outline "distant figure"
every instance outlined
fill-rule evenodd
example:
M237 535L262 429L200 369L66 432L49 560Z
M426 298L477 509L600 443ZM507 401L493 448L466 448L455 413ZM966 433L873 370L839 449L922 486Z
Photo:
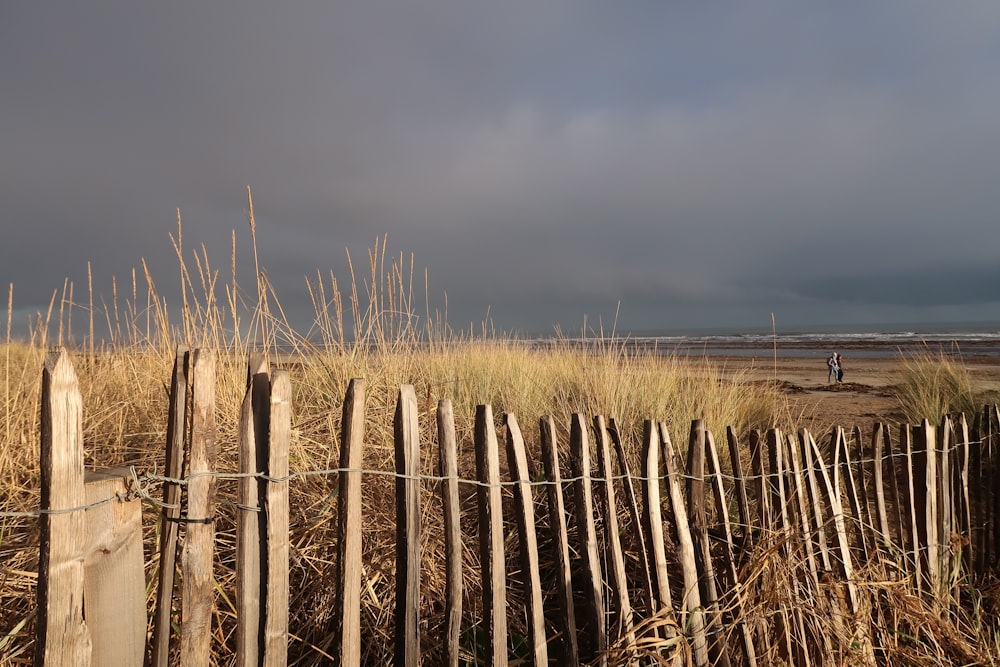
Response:
M842 383L843 379L842 354L836 353L836 359L837 379L838 383Z
M838 362L839 355L836 353L831 353L830 357L827 359L828 369L828 383L832 382L835 378L838 382L840 376Z

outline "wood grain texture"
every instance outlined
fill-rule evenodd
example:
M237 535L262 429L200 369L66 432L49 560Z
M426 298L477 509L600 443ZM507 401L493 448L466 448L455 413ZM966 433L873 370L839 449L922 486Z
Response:
M507 463L513 485L515 520L519 541L519 547L522 575L526 589L526 607L525 611L529 645L534 665L548 665L548 655L536 531L534 505L526 452L523 437L515 415L507 414L504 419L506 427Z
M269 432L267 458L268 480L266 487L265 509L266 529L266 584L263 663L265 667L284 667L287 663L289 582L289 495L287 478L289 474L289 452L291 436L291 383L287 370L275 370L271 378L269 414Z
M365 379L355 378L350 381L345 397L342 410L338 488L338 536L336 563L336 594L339 625L334 632L340 638L340 664L346 667L357 667L361 661L361 634L360 625L363 545L362 538L362 498L361 493L365 406L366 384Z
M123 667L142 667L146 649L146 604L142 533L141 504L138 499L125 500L131 483L131 473L126 467L112 470L87 473L85 479L86 497L89 507L86 512L86 535L84 597L86 619L92 640L92 665L117 665ZM110 502L99 503L110 498L120 498Z
M591 471L589 438L583 415L577 413L571 416L570 439L570 453L571 473L575 479L574 484L576 504L577 547L582 559L584 607L586 611L585 629L593 655L592 660L601 665L606 664L607 632L605 618L604 583L596 528Z
M161 511L161 529L159 547L158 588L153 623L151 667L167 667L169 658L178 537L178 520L181 515L181 489L179 483L165 482L163 486L163 498L164 506ZM190 350L185 346L177 346L170 387L166 441L166 456L164 473L168 478L179 479L183 472L182 467L184 455L190 356Z
M460 656L461 625L463 604L463 573L461 519L458 480L458 458L453 407L450 399L439 400L436 414L439 449L439 475L442 479L440 486L443 514L445 553L445 660L448 667L458 667Z
M507 665L507 577L504 566L503 502L500 493L500 460L495 426L493 422L493 408L488 405L478 405L476 409L475 437L476 459L476 476L480 485L476 493L479 507L479 558L482 575L483 597L483 624L486 634L483 647L486 653L483 657L485 664L494 667Z
M215 583L213 569L214 545L214 513L216 445L215 392L216 358L213 350L199 349L194 351L192 377L192 410L190 444L189 478L187 496L186 534L182 554L183 579L181 625L181 667L201 667L209 663L211 654L212 622L215 606Z
M558 447L555 422L551 416L542 416L539 421L541 448L544 473L547 481L547 493L550 529L555 550L556 570L556 586L559 614L558 618L562 649L562 664L572 667L578 667L580 662L573 594L571 565L566 514L558 454Z
M420 449L417 399L412 385L402 385L399 390L394 420L396 512L396 562L395 639L394 666L399 667L417 667L420 657L419 599L420 593L420 520L421 509L420 486Z
M680 564L684 585L681 603L685 611L684 627L687 628L693 656L693 664L699 667L710 664L706 631L706 621L700 588L698 563L695 551L696 547L692 537L692 527L684 497L684 493L676 459L676 454L669 436L665 434L667 424L660 423L660 432L667 437L661 437L664 466L666 470L666 482L677 532Z
M258 667L263 649L263 630L261 608L265 595L262 576L262 548L267 538L261 518L262 510L260 489L265 482L256 477L243 477L238 480L237 497L237 578L236 587L237 617L236 638L237 642L236 663L238 667ZM238 449L240 474L255 475L266 472L267 422L269 418L270 386L266 358L261 354L251 354L248 359L248 378L247 389L241 406ZM263 413L263 430L259 427Z
M593 420L598 467L598 476L601 481L597 485L597 493L602 512L605 538L604 543L604 559L607 564L610 599L613 604L613 612L617 619L617 629L616 636L624 638L626 646L631 649L635 642L634 623L631 602L629 596L625 562L619 530L618 515L618 506L615 489L609 430L605 416L595 416Z
M35 623L35 664L59 667L85 667L91 664L91 637L83 617L85 520L84 458L82 428L82 401L74 368L65 350L59 348L49 353L45 360L42 377L40 457L41 479L39 575L37 593L37 617Z

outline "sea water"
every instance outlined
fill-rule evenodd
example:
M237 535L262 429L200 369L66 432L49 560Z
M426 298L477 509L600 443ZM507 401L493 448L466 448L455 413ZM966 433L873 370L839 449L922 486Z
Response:
M784 357L813 357L824 358L832 352L850 353L850 357L888 358L902 355L941 354L964 357L1000 357L1000 322L914 323L870 325L844 325L808 328L726 329L636 331L603 338L604 343L614 342L631 348L652 349L664 353L715 356L758 356L764 352ZM568 342L594 342L593 338L569 338ZM553 341L539 338L536 342L543 344Z

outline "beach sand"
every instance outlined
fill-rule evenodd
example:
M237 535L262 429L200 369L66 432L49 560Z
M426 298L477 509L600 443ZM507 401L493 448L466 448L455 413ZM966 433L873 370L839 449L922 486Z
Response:
M789 399L795 424L810 430L814 435L825 434L836 423L848 430L858 425L867 438L875 422L898 424L903 418L893 388L900 380L904 363L901 358L844 358L844 383L827 383L827 371L824 358L808 357L768 357L763 352L761 356L716 358L729 372L746 372L753 381L779 381ZM1000 392L1000 357L979 357L965 362L976 390Z

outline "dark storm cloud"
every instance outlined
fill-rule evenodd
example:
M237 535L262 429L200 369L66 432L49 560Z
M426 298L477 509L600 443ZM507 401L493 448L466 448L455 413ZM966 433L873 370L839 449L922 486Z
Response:
M177 281L170 240L181 209L186 250L206 243L218 267L228 270L231 229L237 229L240 270L250 267L245 187L253 185L260 257L290 310L309 311L303 276L333 268L343 277L346 247L359 264L373 240L388 235L391 253L414 253L419 277L428 266L432 297L448 292L449 313L460 324L490 311L501 327L541 329L621 310L623 322L651 328L689 321L741 325L741 318L778 310L805 321L838 300L840 320L883 313L887 304L920 318L922 307L949 306L949 316L1000 317L997 294L972 287L995 266L1000 195L993 184L1000 165L1000 88L994 69L1000 57L1000 8L986 1L952 6L916 2L811 6L788 2L684 4L386 2L323 3L17 4L4 8L0 29L0 79L4 102L0 127L1 267L26 310L45 303L66 275L81 285L89 259L100 287L146 258L165 292ZM918 267L985 267L928 281Z

